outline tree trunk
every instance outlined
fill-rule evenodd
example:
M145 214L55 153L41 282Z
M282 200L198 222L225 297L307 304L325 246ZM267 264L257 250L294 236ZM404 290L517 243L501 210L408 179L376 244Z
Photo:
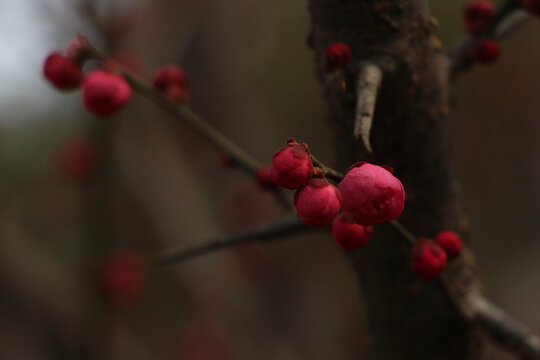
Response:
M400 219L415 235L429 237L441 229L459 230L460 217L454 194L455 187L449 169L449 139L448 124L445 118L448 108L447 64L444 58L433 48L431 35L434 25L425 0L311 0L309 4L312 18L311 42L316 53L318 71L330 106L338 159L338 167L342 170L357 161L364 160L391 166L395 169L395 174L404 184L407 196L405 210ZM426 282L415 276L409 266L410 249L408 243L384 225L378 225L370 246L351 255L365 299L368 321L371 328L375 359L463 359L476 357L478 345L472 327L464 319L441 281ZM367 61L378 64L383 70L383 81L377 100L371 137L374 156L367 153L363 145L353 138L356 98L356 77L359 64ZM353 60L348 70L332 72L325 69L324 50L330 43L345 42L352 48ZM466 278L468 283L477 283L469 261L459 260L446 269L445 277Z

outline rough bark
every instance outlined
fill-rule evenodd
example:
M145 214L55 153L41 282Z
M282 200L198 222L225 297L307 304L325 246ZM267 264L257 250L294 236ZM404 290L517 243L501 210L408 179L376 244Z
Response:
M456 203L448 161L449 143L446 116L447 110L447 67L445 61L433 48L431 34L433 26L425 0L310 0L309 5L312 18L311 42L315 50L318 70L329 105L336 142L337 166L342 170L356 161L365 160L392 166L406 188L406 208L400 220L416 235L431 236L438 230L445 228L459 229L460 216ZM408 256L410 251L406 242L382 224L376 227L373 240L367 248L351 255L365 299L376 359L463 359L476 357L477 339L454 299L463 287L477 286L469 256L453 264L447 272L445 281L425 282L414 276L409 266ZM384 70L383 82L377 100L371 138L374 155L370 155L353 137L356 102L356 72L361 62L374 62ZM329 44L340 41L349 44L353 52L353 61L348 70L330 74L324 67L324 50Z

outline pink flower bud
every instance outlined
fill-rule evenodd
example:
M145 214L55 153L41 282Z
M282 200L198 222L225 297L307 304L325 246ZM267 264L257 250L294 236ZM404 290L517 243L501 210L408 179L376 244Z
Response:
M296 193L294 199L295 206L298 217L306 224L312 226L324 226L330 223L340 210L342 201L341 196L338 189L329 183L324 179L316 178L310 180L307 184L299 189Z
M332 234L335 241L340 247L347 251L358 249L364 247L369 242L373 228L372 226L363 226L351 222L345 214L339 214L334 220L332 226Z
M530 12L535 15L540 15L540 0L521 0L520 2L522 7L526 10Z
M187 76L183 70L178 66L174 64L169 65L157 69L153 76L153 85L162 91L166 91L171 85L175 85L184 90L187 90L188 82Z
M361 225L373 225L396 219L404 209L405 193L402 183L389 171L383 167L367 163L357 163L346 175L339 185L340 192L343 198L343 211L354 222Z
M303 143L299 144L291 138L288 142L288 146L276 152L273 157L271 169L271 175L272 179L276 185L289 189L295 189L307 183L313 175L313 165L311 160L309 157L307 145Z
M98 153L96 145L87 139L83 138L76 138L68 141L61 147L58 155L59 157L59 167L62 172L73 180L80 181L88 180L94 176L98 165Z
M498 59L500 52L499 46L494 40L490 39L479 39L473 47L473 53L475 58L477 62L485 64L491 63Z
M464 11L464 26L466 30L469 34L476 35L481 33L486 27L488 23L495 14L496 10L495 6L488 0L472 0L465 6Z
M107 258L103 271L102 283L106 298L113 306L125 306L130 305L139 298L145 285L147 268L145 262L137 253L127 249L118 249Z
M81 67L70 57L65 56L59 53L53 53L46 58L43 69L44 75L49 82L58 89L63 91L72 90L78 88L83 79Z
M415 273L420 277L426 280L430 280L436 278L443 270L447 264L447 256L443 249L436 243L430 239L419 238L411 251L411 256L410 260L411 266Z
M131 97L131 89L128 83L121 76L102 70L94 70L85 77L82 88L83 104L92 114L99 116L105 116L110 115L119 110L127 104Z
M274 182L272 180L270 172L270 167L266 166L262 166L264 167L259 168L256 173L256 179L259 186L263 188L271 188L275 186Z
M330 45L326 48L325 55L326 62L329 68L343 68L348 66L352 56L352 52L350 48L347 44L341 43L335 43Z
M451 259L457 256L461 253L463 246L462 241L459 235L453 231L447 230L438 232L435 236L435 242L442 247L447 254L449 259Z

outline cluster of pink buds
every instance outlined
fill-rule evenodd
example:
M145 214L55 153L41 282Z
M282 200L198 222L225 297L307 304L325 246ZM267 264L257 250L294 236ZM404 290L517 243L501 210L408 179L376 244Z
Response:
M481 36L486 30L490 22L494 17L497 11L495 6L488 0L472 0L468 2L463 11L463 22L465 30L470 34L474 36ZM483 64L488 64L497 60L500 53L499 44L492 39L486 37L482 37L477 39L472 48L472 53L476 62Z
M312 226L324 226L329 224L334 220L332 227L333 236L337 244L347 251L360 248L366 245L372 233L372 226L395 219L400 215L404 208L405 194L403 186L399 180L392 174L392 169L362 162L353 165L337 187L329 183L325 177L322 170L314 166L307 145L290 139L287 147L277 151L273 158L271 170L271 177L276 185L289 189L297 189L294 199L295 206L298 217L306 224ZM343 214L336 216L342 210Z
M431 280L439 276L446 266L448 261L453 259L461 253L463 245L460 236L454 232L449 230L445 230L437 233L433 239L419 238L413 246L410 259L411 266L414 272L420 277L426 280Z
M86 39L82 37L78 37L69 44L65 50L53 53L47 57L44 63L43 72L46 79L54 86L58 89L63 91L74 90L81 87L83 103L87 110L98 116L104 116L111 115L125 106L129 101L131 97L131 89L128 83L113 70L112 62L102 69L98 69L91 71L85 76L81 67L86 59L88 43Z
M132 92L130 85L121 74L121 65L126 62L122 60L109 59L103 63L101 68L96 69L84 74L82 67L89 54L88 41L83 37L78 37L69 44L65 50L50 54L44 62L43 71L45 78L56 88L63 91L73 90L81 88L83 105L92 114L102 117L112 115L127 105L131 98ZM153 85L170 100L181 103L187 102L189 98L187 77L182 69L175 65L167 65L157 70L153 77ZM141 66L132 65L128 64L130 68L141 68ZM131 60L130 64L135 63Z
M156 70L153 76L153 83L156 88L163 92L168 99L174 101L181 103L185 103L189 100L188 83L188 78L184 71L178 65L170 64L162 67Z

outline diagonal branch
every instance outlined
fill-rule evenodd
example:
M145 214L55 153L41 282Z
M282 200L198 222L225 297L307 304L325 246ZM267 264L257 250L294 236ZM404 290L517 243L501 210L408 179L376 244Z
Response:
M130 84L135 90L148 99L152 101L178 119L182 120L204 137L217 148L230 156L236 165L254 177L262 165L255 158L238 146L238 145L212 126L188 106L171 101L165 97L146 80L120 67L121 74ZM88 43L87 48L88 56L101 62L110 61L111 58L107 54ZM283 192L278 188L272 188L271 190L279 201L285 208L290 209L291 207L290 203Z
M448 51L446 55L450 61L449 72L451 80L457 78L460 74L471 66L474 62L474 57L472 49L477 39L483 37L488 37L498 41L525 23L532 17L529 14L521 10L517 1L513 0L508 0L491 21L484 32L477 36L472 36L464 40L452 49Z
M524 359L532 360L536 360L540 359L540 338L530 329L517 320L513 318L481 295L477 293L473 293L468 296L469 303L472 308L474 316L473 320L484 330L486 331L493 341L512 353L519 355Z
M284 236L299 232L319 229L305 225L296 215L292 215L283 220L263 228L238 234L228 235L209 242L203 245L199 245L189 248L181 247L164 250L150 257L149 262L156 265L168 265L190 259L196 256L231 247L256 241L265 241L278 240Z
M357 77L357 85L356 90L357 98L356 113L354 131L354 138L362 141L366 149L370 152L372 152L371 144L369 139L375 108L377 96L382 80L383 74L382 69L378 66L372 63L367 62L360 65L359 71Z

